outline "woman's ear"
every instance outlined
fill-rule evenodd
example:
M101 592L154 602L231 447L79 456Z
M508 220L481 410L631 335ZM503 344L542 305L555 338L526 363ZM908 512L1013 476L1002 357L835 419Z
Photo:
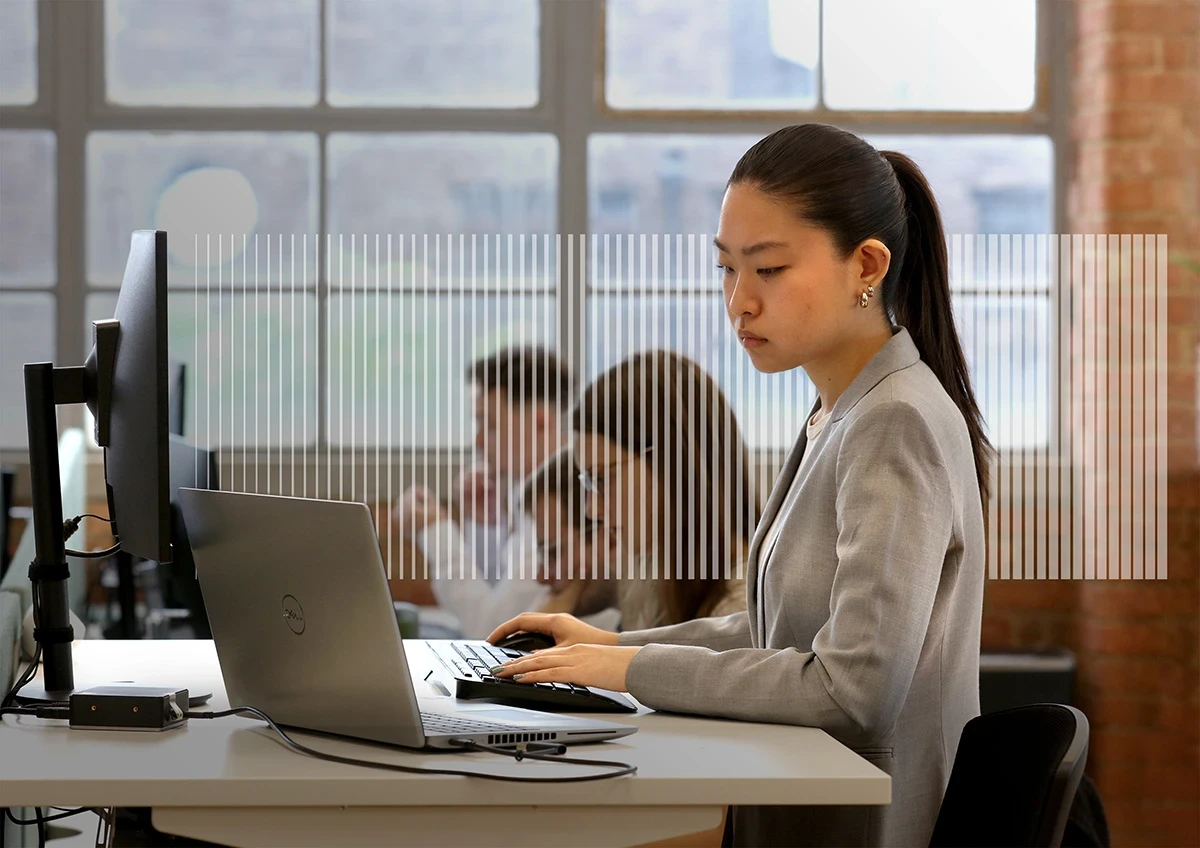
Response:
M864 289L868 286L880 287L890 267L891 256L889 248L879 240L874 238L866 240L859 245L855 252L856 271L859 285Z

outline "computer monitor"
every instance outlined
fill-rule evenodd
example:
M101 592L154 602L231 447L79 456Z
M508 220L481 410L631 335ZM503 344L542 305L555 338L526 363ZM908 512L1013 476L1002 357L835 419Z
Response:
M184 488L219 490L218 469L216 452L197 447L172 434L170 440L170 494L172 543L174 559L170 564L159 563L158 575L165 606L187 609L195 638L212 638L187 531L179 504L179 489Z
M168 418L170 434L176 436L184 436L186 380L186 364L179 361L171 360L169 368L169 386L168 395L169 409Z
M36 559L29 572L34 585L36 635L44 668L44 693L48 700L63 700L74 687L71 653L72 631L69 618L66 559L57 449L57 404L86 403L95 417L96 441L103 449L109 517L121 551L166 563L172 560L169 490L167 338L167 233L147 230L132 233L129 256L113 319L93 322L94 346L85 366L57 367L48 362L24 365ZM22 701L37 698L22 692Z

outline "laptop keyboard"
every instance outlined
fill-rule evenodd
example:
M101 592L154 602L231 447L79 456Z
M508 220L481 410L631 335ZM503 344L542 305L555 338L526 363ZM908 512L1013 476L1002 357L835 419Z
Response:
M484 699L509 705L547 711L576 712L636 712L637 706L622 694L568 683L520 683L508 678L497 678L490 673L489 668L526 654L512 649L495 647L485 642L455 642L427 643L450 667L456 679L456 696L461 699Z

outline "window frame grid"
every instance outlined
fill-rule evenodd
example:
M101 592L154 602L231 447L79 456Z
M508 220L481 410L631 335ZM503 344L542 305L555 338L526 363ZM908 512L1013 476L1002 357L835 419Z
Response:
M59 363L81 362L85 354L82 327L87 296L116 291L86 280L86 236L86 138L91 132L108 130L312 132L317 136L318 234L327 231L328 135L337 132L389 133L464 132L548 133L558 140L557 223L564 242L557 252L557 278L567 286L549 291L557 304L559 349L579 374L584 361L588 299L592 294L617 295L621 291L592 286L585 238L568 250L566 234L589 235L587 141L594 134L764 135L791 119L830 121L858 134L928 135L1023 134L1048 136L1053 146L1052 224L1056 233L1065 232L1067 177L1070 163L1069 130L1070 69L1067 62L1051 61L1054 47L1069 45L1073 28L1065 4L1036 0L1035 95L1033 108L1023 112L838 111L824 107L822 73L817 73L817 107L806 111L706 110L675 111L613 108L605 101L605 0L539 0L539 88L535 106L507 109L333 107L326 103L328 1L318 0L318 105L311 107L259 108L186 107L123 107L105 101L104 10L102 3L72 4L38 0L38 100L30 106L0 108L4 129L49 129L57 133L57 280L47 289L56 299L56 350ZM313 283L304 290L317 295L318 363L329 362L324 314L329 291L322 244ZM1053 438L1044 448L1004 450L1001 462L1055 467L1065 459L1051 455ZM1049 433L1057 431L1063 400L1054 362L1049 362ZM319 373L316 377L318 434L313 450L333 448L323 430L329 391ZM432 456L429 450L399 449L392 454L405 461ZM1063 298L1049 291L1049 325L1059 326L1057 310ZM82 422L82 412L69 408L59 411L63 422ZM256 448L222 449L239 462ZM787 447L757 449L760 459L780 455ZM439 451L459 459L470 447ZM653 295L706 294L654 289ZM290 447L257 449L282 456ZM374 448L361 446L350 451L359 456ZM1 293L34 291L0 286ZM1051 286L1058 279L1057 269L1051 269ZM536 288L512 293L537 294Z

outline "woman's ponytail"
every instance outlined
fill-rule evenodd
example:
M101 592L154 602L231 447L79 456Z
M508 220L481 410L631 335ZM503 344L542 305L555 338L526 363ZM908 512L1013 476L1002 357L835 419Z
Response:
M964 417L971 440L981 498L986 516L989 491L989 468L991 447L984 430L983 418L975 397L966 360L954 320L945 234L937 204L926 178L911 158L896 151L882 151L881 155L890 164L903 193L907 220L907 238L899 263L899 271L888 273L890 283L883 287L884 303L897 324L908 330L923 360L937 377Z

